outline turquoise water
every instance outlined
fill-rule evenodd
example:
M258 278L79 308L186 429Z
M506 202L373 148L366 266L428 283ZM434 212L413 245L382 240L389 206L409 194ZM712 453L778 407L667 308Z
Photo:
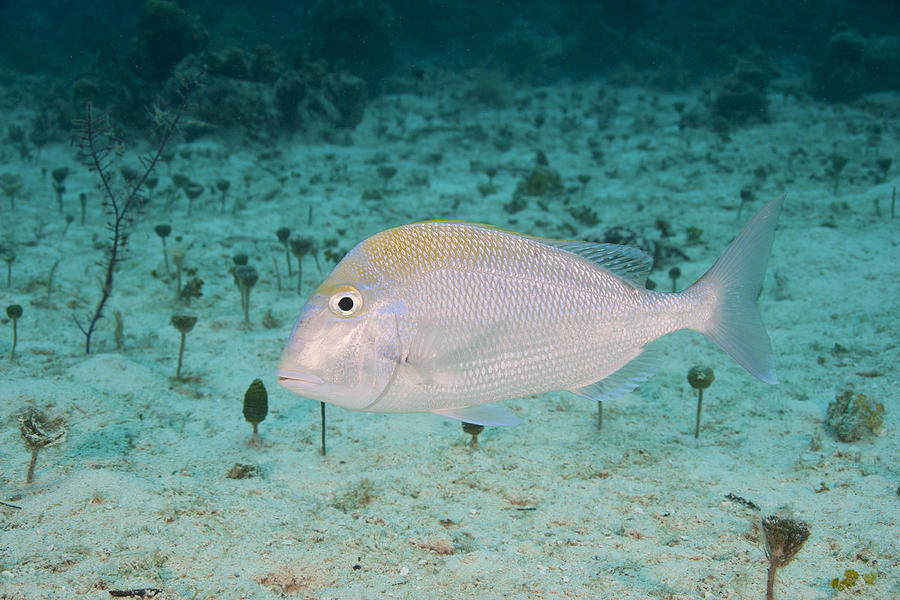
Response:
M896 7L824 3L786 9L767 3L722 9L678 2L620 12L614 3L522 6L381 2L241 5L193 3L47 10L13 2L3 7L0 242L7 272L0 279L1 306L0 318L0 598L109 598L112 592L158 598L758 598L766 595L765 517L773 515L808 525L809 540L775 576L775 598L895 598L897 542L897 226L892 199L898 182ZM650 277L659 290L684 289L705 272L758 209L784 191L787 195L758 305L772 344L779 385L760 383L701 335L681 331L656 342L657 373L629 395L603 404L601 428L596 403L561 391L503 403L523 424L482 430L476 448L458 422L427 413L377 414L326 407L325 454L321 453L320 405L280 388L273 371L301 307L348 249L385 228L427 219L472 221L541 237L632 245L655 258ZM245 416L245 392L258 377L268 392L257 445ZM712 367L716 379L704 393L697 438L697 395L686 378L692 366ZM122 212L112 284L98 319L115 231L111 197ZM176 113L180 124L130 205L130 197ZM196 317L180 359L175 315ZM178 77L200 75L181 114ZM91 140L110 188L91 167ZM82 120L91 101L91 132ZM26 481L35 446L33 482Z

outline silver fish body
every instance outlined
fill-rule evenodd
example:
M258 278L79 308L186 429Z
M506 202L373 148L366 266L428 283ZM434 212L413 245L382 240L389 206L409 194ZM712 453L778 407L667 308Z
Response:
M349 252L303 308L276 370L281 385L303 396L358 410L381 412L430 411L466 421L490 425L513 424L517 419L488 403L564 389L593 399L608 400L631 391L653 373L653 359L643 351L651 341L679 329L693 329L716 341L753 375L771 384L776 382L770 345L756 306L783 196L763 207L705 276L678 294L652 291L642 287L652 261L639 250L615 245L546 240L474 224L451 222L421 222L387 230L366 239Z

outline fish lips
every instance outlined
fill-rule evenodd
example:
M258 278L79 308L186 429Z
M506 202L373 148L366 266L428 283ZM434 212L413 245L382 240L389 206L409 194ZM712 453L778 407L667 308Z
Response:
M357 388L347 388L343 386L331 384L312 374L276 368L275 373L278 379L278 384L289 391L302 397L328 403L352 410L364 410L377 401L377 397L369 398Z
M313 391L320 388L325 383L323 379L311 374L281 369L275 369L275 375L277 376L279 385L290 391L301 395L305 392Z

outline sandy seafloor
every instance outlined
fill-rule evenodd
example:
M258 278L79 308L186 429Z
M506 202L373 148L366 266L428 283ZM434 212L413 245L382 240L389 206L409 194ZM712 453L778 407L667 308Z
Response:
M696 109L699 91L681 96L644 89L606 90L621 103L608 112L598 82L519 91L505 109L474 107L461 94L384 96L369 105L364 122L339 145L286 141L262 149L210 138L179 144L146 213L136 218L113 295L88 357L72 315L86 319L99 297L104 221L95 179L67 145L45 147L32 163L5 147L1 171L22 173L27 181L14 211L0 198L3 244L15 247L11 289L0 284L0 303L24 306L16 361L0 360L0 499L22 508L0 508L0 599L109 598L109 590L158 587L170 599L297 598L763 598L766 564L757 523L764 514L788 514L809 522L812 536L794 562L779 572L776 598L900 598L898 351L899 219L889 220L891 187L900 183L897 96L872 96L850 107L831 107L777 92L770 96L772 122L735 130L727 142L708 129L679 130L675 101ZM603 430L596 430L596 405L561 392L507 403L525 424L486 430L473 451L457 422L430 415L381 415L328 409L328 456L318 452L318 405L278 387L272 372L300 307L274 230L283 225L343 252L379 229L426 218L468 219L547 237L599 238L616 224L658 239L655 220L665 218L689 260L670 261L650 276L666 287L669 266L683 269L682 287L703 273L762 202L788 190L760 305L772 339L781 385L759 383L699 334L680 332L661 342L664 358L657 375L633 394L606 406ZM849 386L886 406L884 433L852 443L839 442L824 424L827 403ZM68 419L68 439L40 453L35 484L25 485L28 457L14 417L30 405ZM164 272L157 223L172 224L168 247L187 246L186 262L204 281L203 296L187 308L174 301L174 281L150 274ZM559 197L529 198L525 210L511 215L503 209L541 149L570 189ZM226 213L208 190L187 217L183 198L166 214L163 201L175 172L209 186L219 177L231 180ZM256 376L268 386L270 409L259 448L248 447L250 428L241 415L242 394ZM251 295L251 327L242 326L239 297L228 268L238 252L247 253L261 276ZM693 439L695 396L684 376L695 363L714 367L717 379L705 396L701 437ZM199 321L187 340L184 381L173 379L179 336L169 321L175 313L197 314ZM65 212L77 218L65 234L47 170L69 165ZM875 582L837 593L829 582L847 569L877 574ZM303 270L306 295L334 265L320 252L321 272L309 256ZM377 164L397 167L382 201L361 201L365 189L382 189ZM834 151L849 157L836 196L827 169ZM478 164L495 164L497 192L482 200L476 186L487 181ZM234 463L257 465L262 475L248 479L225 478ZM585 227L566 210L584 206L596 211L600 222ZM738 191L751 187L755 197L737 221ZM113 311L121 311L125 347L115 348ZM895 158L886 181L879 183L876 157ZM89 195L87 225L79 226L77 193ZM0 353L9 354L12 327L3 320ZM687 227L703 228L700 244L687 245ZM278 261L285 291L277 291L272 257ZM758 511L728 499L728 493L754 502ZM60 259L49 300L46 277ZM3 115L8 123L28 115L24 108ZM262 326L265 310L271 310L277 327ZM592 175L582 197L577 176ZM598 112L612 117L598 127Z

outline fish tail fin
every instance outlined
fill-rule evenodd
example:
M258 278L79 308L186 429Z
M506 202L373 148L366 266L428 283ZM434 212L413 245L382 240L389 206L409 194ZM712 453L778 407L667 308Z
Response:
M782 194L762 208L744 228L716 262L691 288L702 295L711 294L712 308L708 320L693 328L716 343L751 374L766 383L778 384L770 342L762 320L757 303L761 291L778 218L786 194Z

